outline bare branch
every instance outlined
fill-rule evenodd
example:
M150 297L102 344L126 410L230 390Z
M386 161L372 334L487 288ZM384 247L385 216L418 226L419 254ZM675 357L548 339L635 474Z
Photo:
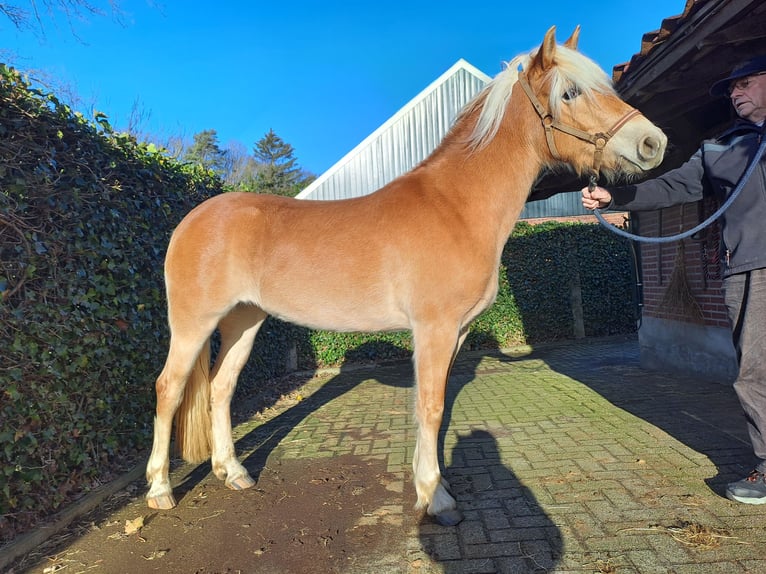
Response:
M4 3L0 3L0 13L6 16L17 29L22 29L28 25L30 13L19 7Z
M91 16L103 17L110 13L115 20L121 23L123 14L118 0L105 0L98 3L91 0L28 0L29 7L23 7L16 4L0 3L0 14L5 15L16 29L23 31L29 30L44 35L47 22L54 22L59 14L63 15L73 36L80 39L74 27L75 21L85 21ZM99 3L107 5L102 8Z

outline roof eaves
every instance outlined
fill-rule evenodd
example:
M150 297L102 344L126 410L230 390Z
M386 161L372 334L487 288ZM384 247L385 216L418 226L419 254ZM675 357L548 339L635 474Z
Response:
M632 56L631 61L614 65L612 78L615 85L629 82L644 69L651 65L651 61L663 51L662 47L667 44L668 40L681 28L690 24L699 16L704 16L712 12L716 12L718 4L724 4L730 0L687 0L684 9L681 14L664 18L659 29L645 33L642 37L640 51Z

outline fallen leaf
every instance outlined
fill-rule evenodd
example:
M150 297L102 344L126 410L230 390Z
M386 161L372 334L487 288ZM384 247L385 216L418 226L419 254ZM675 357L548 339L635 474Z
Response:
M144 524L144 516L140 516L133 520L126 520L125 523L124 533L129 536L129 535L138 533L143 528Z
M148 555L142 555L142 558L148 561L153 560L159 558L161 558L166 555L169 551L168 549L162 549L155 551Z

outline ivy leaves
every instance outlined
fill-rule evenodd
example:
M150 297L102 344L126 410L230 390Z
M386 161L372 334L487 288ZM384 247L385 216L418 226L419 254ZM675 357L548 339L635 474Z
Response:
M131 135L114 132L105 114L97 113L92 123L53 96L33 87L16 71L0 64L0 338L4 343L0 359L0 496L0 539L7 539L65 503L72 496L114 472L150 444L154 399L151 385L164 360L167 333L161 259L171 230L192 207L223 188L220 180L202 168L179 164L150 144L137 142Z

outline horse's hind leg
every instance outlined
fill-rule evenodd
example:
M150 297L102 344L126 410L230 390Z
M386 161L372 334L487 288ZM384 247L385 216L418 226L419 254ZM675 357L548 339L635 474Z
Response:
M418 426L415 452L413 460L414 481L418 497L416 508L427 507L428 514L434 516L439 523L445 525L454 525L462 520L462 515L456 508L456 503L445 487L446 483L442 478L439 467L438 435L443 415L447 380L454 357L465 335L459 337L451 336L452 330L435 328L425 329L413 329L415 352L414 358L417 390L416 415Z
M202 334L190 340L177 335L171 335L170 349L163 369L156 382L156 394L157 402L154 429L153 448L147 463L146 477L150 487L146 496L149 507L159 509L170 509L176 505L169 479L169 451L173 419L182 399L185 385L203 347L207 344L208 334Z
M252 305L238 305L218 324L221 337L221 347L214 366L211 382L212 457L212 467L214 474L230 488L237 490L248 488L255 484L246 470L236 458L231 429L230 402L234 392L239 374L249 358L255 336L267 315L262 309Z

